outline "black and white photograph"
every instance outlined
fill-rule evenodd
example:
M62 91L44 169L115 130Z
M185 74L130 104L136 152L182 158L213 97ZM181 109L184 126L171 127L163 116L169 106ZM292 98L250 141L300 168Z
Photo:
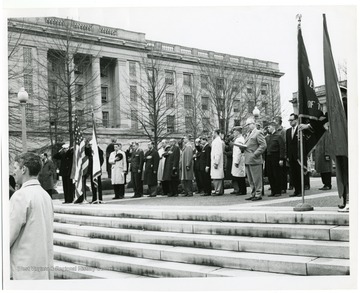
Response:
M232 291L353 290L358 289L358 128L358 5L353 1L298 1L292 4L237 1L140 1L62 2L4 0L1 12L1 92L1 156L2 290Z

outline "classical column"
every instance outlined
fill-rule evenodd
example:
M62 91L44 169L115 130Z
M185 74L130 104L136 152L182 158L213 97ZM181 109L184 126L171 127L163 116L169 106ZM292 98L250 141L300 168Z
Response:
M116 63L115 76L117 93L115 96L116 98L114 102L114 110L113 114L116 121L116 125L122 128L131 128L130 112L130 108L128 104L130 93L130 88L128 79L127 68L126 69L127 64L126 60L118 58ZM124 114L127 113L128 115Z
M101 85L100 64L100 58L98 57L94 57L93 55L92 60L92 72L93 94L92 92L93 108L95 121L97 125L102 125L102 110L101 89Z

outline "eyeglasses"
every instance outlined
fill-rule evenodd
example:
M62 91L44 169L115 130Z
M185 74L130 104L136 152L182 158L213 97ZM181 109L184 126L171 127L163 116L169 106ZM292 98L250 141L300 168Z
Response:
M295 120L296 119L290 119L287 121L291 122Z

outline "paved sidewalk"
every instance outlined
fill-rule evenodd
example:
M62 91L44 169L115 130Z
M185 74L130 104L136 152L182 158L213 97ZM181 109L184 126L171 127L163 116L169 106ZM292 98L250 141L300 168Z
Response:
M125 195L125 198L120 200L113 200L114 194L112 190L104 191L103 200L105 206L111 206L122 205L152 208L174 207L179 208L196 208L203 207L207 209L248 209L264 207L270 208L275 207L287 210L292 208L303 201L301 197L288 197L294 192L288 189L287 193L275 198L267 196L270 194L269 185L265 185L265 195L261 201L254 202L245 200L249 195L249 189L247 187L248 195L242 196L231 195L232 189L226 189L224 196L215 196L203 197L196 194L192 197L174 197L158 196L154 198L150 198L146 195L141 198L130 198L134 194L128 190ZM332 177L333 189L329 191L321 191L317 189L322 187L321 179L315 177L310 179L311 189L305 191L305 202L317 209L328 208L331 210L337 210L337 205L341 202L337 194L336 181L336 177ZM59 193L53 203L60 204L63 200ZM89 194L86 199L89 201L93 198Z

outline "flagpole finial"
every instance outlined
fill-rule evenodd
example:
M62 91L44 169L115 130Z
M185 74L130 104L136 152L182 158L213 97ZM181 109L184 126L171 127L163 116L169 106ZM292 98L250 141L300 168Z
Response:
M298 21L298 28L302 27L301 26L301 24L302 14L298 14L297 13L296 18Z

